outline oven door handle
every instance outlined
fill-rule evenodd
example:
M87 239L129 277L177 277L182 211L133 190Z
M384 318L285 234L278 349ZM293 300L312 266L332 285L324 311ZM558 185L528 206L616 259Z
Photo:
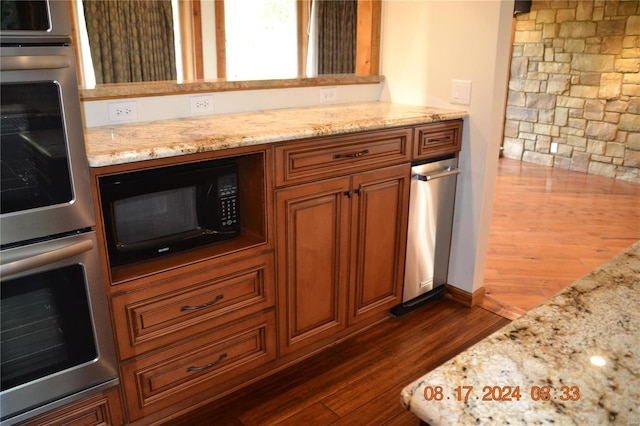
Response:
M58 55L53 55L31 56L24 55L22 56L4 56L0 65L0 70L5 71L20 71L44 69L62 69L70 67L70 59L68 56Z
M83 241L72 243L53 250L44 251L40 253L30 255L20 259L13 260L5 264L0 265L0 276L4 278L45 265L54 263L74 256L92 250L94 246L93 241L89 240L83 240Z

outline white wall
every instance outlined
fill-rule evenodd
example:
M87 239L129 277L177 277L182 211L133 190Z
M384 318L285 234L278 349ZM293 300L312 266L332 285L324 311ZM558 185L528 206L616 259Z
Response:
M482 287L490 219L491 215L507 85L511 24L513 1L488 0L484 1L421 0L417 1L389 0L382 3L381 71L386 80L381 99L401 103L465 109L470 113L465 125L460 163L462 173L458 180L448 283L471 293ZM451 79L472 80L471 104L467 106L450 104Z
M227 91L209 93L213 98L213 111L210 115L225 114L283 108L317 106L321 105L320 91L322 87L300 87L292 88ZM84 123L85 127L94 127L115 124L124 124L110 121L109 106L115 104L134 102L136 107L136 118L131 122L141 122L190 117L194 115L190 110L190 98L204 95L207 93L192 93L171 95L87 101L82 102ZM369 102L379 100L382 89L382 83L342 85L335 86L337 94L335 104L358 102Z

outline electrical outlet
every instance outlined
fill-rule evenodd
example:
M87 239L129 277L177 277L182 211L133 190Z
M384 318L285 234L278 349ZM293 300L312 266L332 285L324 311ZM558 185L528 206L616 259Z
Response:
M337 88L335 87L329 87L327 88L321 88L320 91L320 103L327 103L336 102L337 100Z
M199 95L195 96L190 96L190 111L192 115L202 115L209 114L213 113L213 95Z
M558 143L556 142L552 142L550 146L550 153L557 153L558 151Z
M118 122L135 121L137 118L137 107L135 101L128 101L130 102L109 103L109 117L111 122Z

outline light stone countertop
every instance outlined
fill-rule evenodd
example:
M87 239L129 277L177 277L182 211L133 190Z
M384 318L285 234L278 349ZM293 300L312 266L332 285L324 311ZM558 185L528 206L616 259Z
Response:
M180 155L298 139L429 123L466 117L466 111L376 102L341 104L324 106L260 111L256 112L194 117L139 123L112 125L85 129L85 140L88 159L90 167L98 167Z
M640 241L550 299L454 358L410 384L402 391L401 399L404 406L429 425L523 425L544 424L567 425L640 425ZM483 400L485 386L498 388L489 398L494 399L506 393L504 387L520 389L521 400L501 401ZM428 386L443 388L441 401L426 401L424 389ZM459 401L455 387L472 386L467 402ZM545 390L538 394L537 387L549 386L548 402ZM461 388L461 397L465 395L467 389ZM567 393L563 393L562 386L567 386Z

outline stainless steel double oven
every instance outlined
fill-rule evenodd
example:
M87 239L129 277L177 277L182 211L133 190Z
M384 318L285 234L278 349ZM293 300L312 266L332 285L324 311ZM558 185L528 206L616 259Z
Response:
M70 45L70 28L67 1L3 1L1 10L0 55L1 114L0 253L0 363L0 412L2 425L12 424L118 383L113 341L95 234L95 220L91 197L73 49Z

